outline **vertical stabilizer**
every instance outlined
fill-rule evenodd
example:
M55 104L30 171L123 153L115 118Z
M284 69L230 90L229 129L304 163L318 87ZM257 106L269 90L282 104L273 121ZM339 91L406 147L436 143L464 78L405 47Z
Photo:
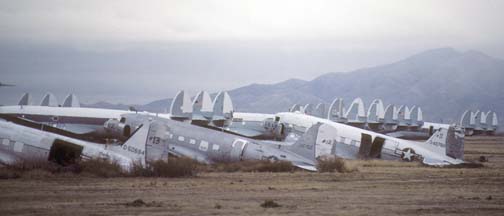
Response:
M361 98L356 98L351 104L349 108L345 114L345 117L349 123L365 123L366 121L366 115L365 111L364 104Z
M344 103L342 98L335 98L331 104L329 108L328 113L327 119L331 120L331 121L343 123L346 122L345 115L345 111Z
M47 93L43 98L40 104L40 106L44 106L57 107L58 105L58 103L56 97L51 93Z
M495 128L499 127L498 126L498 120L496 112L493 112L492 115L492 126Z
M80 107L80 104L78 98L73 94L69 94L65 99L62 106L65 107Z
M313 104L307 103L309 104L306 104L303 108L303 112L308 115L312 115L313 114L313 110L314 110Z
M192 106L193 106L192 119L194 121L208 121L211 119L213 112L212 101L209 94L205 91L202 91L198 93L198 94L194 99Z
M406 123L405 116L407 107L403 105L401 105L395 112L397 117L397 121L399 126L407 126L407 121Z
M326 118L328 113L328 108L326 104L324 103L319 103L315 108L315 109L312 115L313 115L320 118Z
M388 124L393 124L397 123L396 120L395 118L394 120L394 116L395 106L393 104L389 104L385 109L384 122Z
M289 150L294 153L300 156L310 160L315 161L316 159L316 144L320 126L323 124L321 123L317 123L308 129L307 132L302 135L293 145L289 146L288 147Z
M169 143L168 145L170 131L167 125L160 121L154 121L150 123L148 132L145 143L145 158L146 162L150 162L160 160L167 161L169 156Z
M145 124L141 125L125 143L121 147L119 150L119 153L131 159L136 163L140 163L141 165L145 165L146 151L146 144L148 139L148 135L150 126L148 122L145 122Z
M417 107L417 122L421 127L424 123L423 118L423 112L421 108L422 107Z
M215 98L213 102L213 114L212 119L213 123L217 125L218 126L225 126L229 124L231 119L233 118L233 106L232 101L230 97L227 92L223 91L225 92L219 92L217 96Z
M29 93L25 93L20 99L18 103L18 105L26 106L31 105L31 95Z
M302 110L301 106L297 104L294 104L290 109L289 111L292 112L301 112Z
M175 119L188 119L191 117L192 113L192 105L189 96L182 90L177 93L175 97L172 101L170 108L170 112L171 116Z
M426 141L426 146L427 144L429 149L433 149L434 152L443 153L451 158L463 160L464 154L464 132L459 128L450 126L448 129L444 128L441 128L435 133ZM440 149L440 151L435 149ZM444 149L444 152L441 151Z
M471 122L471 111L469 110L465 110L461 117L461 118L459 123L461 127L466 128L472 128L470 124Z
M476 128L478 125L479 119L479 115L480 111L478 109L476 112L472 112L471 110L470 125L474 128Z
M367 114L367 121L373 123L383 122L385 114L385 111L383 106L383 102L379 99L374 99L376 100L373 100L368 109Z

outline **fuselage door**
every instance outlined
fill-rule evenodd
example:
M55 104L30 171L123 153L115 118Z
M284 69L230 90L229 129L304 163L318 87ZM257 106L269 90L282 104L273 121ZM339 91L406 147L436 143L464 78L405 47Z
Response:
M239 139L235 139L232 145L231 154L230 152L231 160L234 161L238 161L242 159L243 153L244 150L248 142L245 140Z

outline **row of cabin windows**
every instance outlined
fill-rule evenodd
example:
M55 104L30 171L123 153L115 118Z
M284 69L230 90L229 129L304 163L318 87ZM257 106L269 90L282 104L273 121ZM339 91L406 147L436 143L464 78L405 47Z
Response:
M11 144L14 144L13 149L16 152L22 152L22 151L24 144L25 143L12 141L9 139L5 138L1 139L0 137L0 141L3 145L8 146Z
M201 140L200 143L199 149L202 151L207 151L208 149L209 143L207 141ZM212 144L212 150L214 151L218 151L220 148L220 146L216 144ZM179 135L177 139L182 142L185 141L185 137ZM194 145L196 144L196 140L194 139L189 139L189 143ZM172 138L172 136L169 137Z

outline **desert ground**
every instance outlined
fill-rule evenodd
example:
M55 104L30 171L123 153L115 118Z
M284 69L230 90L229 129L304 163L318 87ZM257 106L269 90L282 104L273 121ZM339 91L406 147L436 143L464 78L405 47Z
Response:
M489 162L482 162L483 167L447 168L426 167L416 163L381 161L347 161L348 165L358 170L350 173L314 173L301 171L280 173L222 172L202 172L195 177L181 178L153 178L143 177L105 178L61 175L46 177L37 174L32 177L0 180L0 215L287 215L479 215L504 215L504 137L466 137L465 156L467 161L479 161L480 156L485 156ZM273 208L265 208L260 205L269 199L280 206Z

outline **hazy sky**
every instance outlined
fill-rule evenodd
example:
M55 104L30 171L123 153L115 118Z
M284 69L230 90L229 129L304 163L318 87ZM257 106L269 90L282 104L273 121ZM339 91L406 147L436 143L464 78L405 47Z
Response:
M495 57L504 58L504 30L501 26L504 19L504 1L467 0L371 1L240 1L236 0L222 1L203 0L199 1L78 1L24 0L6 1L0 0L0 81L17 84L15 88L0 88L0 104L13 104L24 91L29 91L38 96L34 99L38 104L40 95L47 91L55 93L61 101L67 92L74 92L86 103L102 100L127 103L144 103L152 100L171 97L181 88L194 92L203 89L211 91L227 90L253 83L273 83L292 78L297 78L309 80L328 72L344 72L359 68L394 62L413 54L429 49L449 46L461 50L475 49Z

